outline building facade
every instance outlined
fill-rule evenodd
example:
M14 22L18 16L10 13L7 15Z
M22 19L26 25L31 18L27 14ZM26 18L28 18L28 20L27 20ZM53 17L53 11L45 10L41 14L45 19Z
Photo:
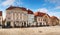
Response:
M35 14L36 26L48 26L49 20L49 15L45 13L40 12L36 12Z
M50 21L52 26L59 25L59 19L57 17L53 16L51 18L50 16Z
M5 25L7 27L25 27L38 26L44 26L57 25L59 24L59 19L56 17L55 16L51 17L47 14L46 13L38 12L32 13L34 12L29 9L27 10L26 8L22 7L10 6L10 7L6 9L6 18L4 22L6 23L2 25L4 26ZM0 15L1 20L0 21L0 26L2 23L2 11Z
M45 25L48 26L50 25L50 16L47 14L46 13L43 17L43 22L45 22ZM44 25L44 24L43 23L43 25Z
M6 21L5 26L10 27L10 26L13 27L21 27L25 26L23 27L27 26L27 24L28 18L27 20L28 16L27 13L28 13L26 9L27 8L22 7L18 7L10 6L10 7L6 9Z
M34 15L33 11L32 11L28 9L28 26L30 26L34 25Z
M3 21L2 15L2 11L0 11L0 26L2 26L2 19Z
M60 24L60 18L59 20L59 26Z

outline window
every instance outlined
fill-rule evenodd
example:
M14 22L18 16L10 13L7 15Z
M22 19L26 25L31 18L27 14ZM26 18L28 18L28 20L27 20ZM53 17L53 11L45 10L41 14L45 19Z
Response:
M1 27L1 23L0 21L0 25Z
M8 26L10 26L10 22L8 20L7 25Z
M38 18L38 21L40 21L40 18Z
M46 21L46 19L42 20L45 21Z
M20 19L22 19L22 14L20 14Z
M26 15L28 14L24 14L22 15Z
M13 13L11 12L7 13L9 14Z
M20 19L22 19L22 16L20 16Z
M6 19L11 20L11 18L9 17Z
M0 19L1 21L1 17Z
M42 23L40 23L40 26L42 26Z
M42 22L42 19L41 20Z

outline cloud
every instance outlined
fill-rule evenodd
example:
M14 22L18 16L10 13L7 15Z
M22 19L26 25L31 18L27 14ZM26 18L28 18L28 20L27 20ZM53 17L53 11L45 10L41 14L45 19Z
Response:
M1 7L2 5L4 9L5 6L5 8L11 5L15 6L19 6L19 4L22 4L21 0L7 0L3 1L0 5L1 10L2 9ZM3 19L7 18L6 17L6 13L3 9L2 11L4 11L3 14ZM0 0L0 1L1 1L2 0Z
M53 3L59 5L60 5L60 0L45 0L45 2Z
M13 5L16 6L20 6L24 3L20 0L16 1L18 0L16 0Z
M51 3L55 3L59 1L56 0L45 0L47 3L47 1Z
M43 6L48 5L44 3Z
M60 9L60 6L57 6L53 9Z
M59 18L60 18L60 12L46 12L51 16L55 16Z
M41 8L36 11L38 11L46 13L49 11L45 8Z
M3 6L11 5L16 1L14 0L6 0L3 2L2 3Z

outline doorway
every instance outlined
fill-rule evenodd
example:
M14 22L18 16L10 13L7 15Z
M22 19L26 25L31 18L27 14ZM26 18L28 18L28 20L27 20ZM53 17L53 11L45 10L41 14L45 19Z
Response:
M8 21L7 23L7 27L10 28L11 26L12 25L9 23L12 23Z

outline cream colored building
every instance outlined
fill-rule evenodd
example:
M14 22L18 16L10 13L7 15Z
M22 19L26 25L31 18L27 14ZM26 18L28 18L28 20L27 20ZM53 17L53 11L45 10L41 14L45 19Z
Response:
M37 23L36 22L36 26L48 26L49 22L49 15L45 13L40 12L36 12L35 15L35 19Z
M27 24L28 18L27 20L28 16L27 13L28 13L26 9L27 8L21 7L10 6L10 7L6 9L6 21L5 26L10 27L10 26L15 27L20 27L27 26Z
M53 16L51 18L50 16L50 21L51 23L50 24L54 26L57 25L59 25L59 19L57 17Z
M45 22L46 26L49 26L50 24L50 16L47 14L46 13L43 17L43 22ZM44 25L44 24L43 23L43 25Z
M31 10L27 9L29 10L25 9L27 8L21 7L10 6L10 7L6 9L6 19L5 26L8 27L22 27L35 26L46 26L53 25L57 23L58 25L58 20L57 17L55 21L54 22L56 23L52 23L51 19L52 20L50 16L48 14L40 12L35 12L34 14Z

